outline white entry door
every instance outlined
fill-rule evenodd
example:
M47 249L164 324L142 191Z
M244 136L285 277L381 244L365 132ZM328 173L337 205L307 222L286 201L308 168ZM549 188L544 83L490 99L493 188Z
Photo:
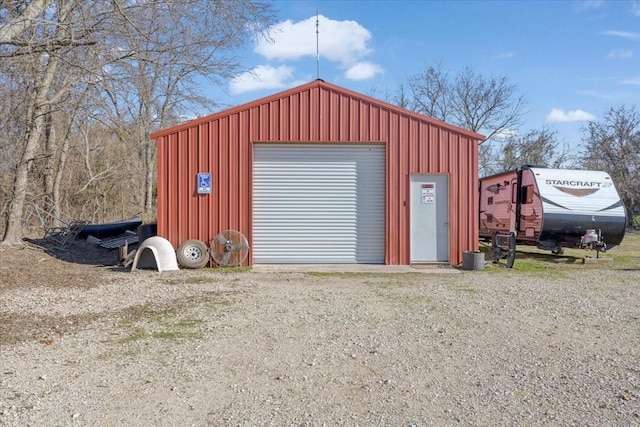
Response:
M411 263L426 263L435 262L449 263L449 206L448 175L411 175L411 240L410 247Z

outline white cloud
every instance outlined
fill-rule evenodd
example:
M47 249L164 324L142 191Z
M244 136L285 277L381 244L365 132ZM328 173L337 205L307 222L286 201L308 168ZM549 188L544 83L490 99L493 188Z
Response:
M345 73L345 77L350 80L354 80L357 81L370 79L376 75L384 72L382 68L379 65L368 62L360 62L347 69Z
M258 38L254 51L267 60L281 62L280 66L262 65L254 67L251 71L240 74L231 80L229 90L233 95L256 90L291 87L302 82L294 81L294 62L304 58L314 58L318 55L344 71L345 78L351 80L366 80L384 72L380 65L364 60L372 51L368 44L372 37L370 32L355 21L335 21L321 15L297 22L287 20L279 23L269 29L270 39ZM319 24L316 29L316 18ZM315 34L317 28L320 34Z
M633 0L632 3L632 13L636 16L640 16L640 1L636 0Z
M293 69L285 64L278 67L274 67L267 65L260 65L249 71L238 75L231 80L229 88L232 94L238 94L250 91L264 89L274 89L287 87L292 85L291 81L293 74Z
M565 112L563 109L557 108L552 108L551 112L547 116L546 121L551 123L562 122L590 121L595 120L595 116L591 114L579 109Z
M605 31L600 34L618 37L632 40L636 40L640 41L640 33L627 32L623 31Z
M514 57L514 53L512 52L503 52L491 57L494 59L511 59Z
M335 21L321 15L317 17L319 24L318 30L320 34L316 35L316 17L312 17L302 21L296 22L289 20L277 24L270 29L271 40L260 39L255 47L254 51L269 60L295 60L305 57L315 57L317 53L317 45L321 57L346 65L350 65L371 53L371 49L367 47L367 43L371 38L371 33L355 21Z
M270 40L259 39L255 46L254 51L268 60L274 60L282 62L290 62L309 57L314 58L318 56L336 64L340 69L345 70L345 78L353 80L362 80L370 78L384 71L380 65L362 60L373 52L368 45L372 37L371 32L356 22L348 20L338 21L319 15L297 22L289 20L279 23L269 29ZM316 28L316 18L319 24Z
M588 10L597 9L603 6L604 2L604 0L580 0L577 2L577 6L579 10Z
M637 78L631 78L620 81L621 84L633 85L637 85L640 86L640 77L635 77Z
M602 100L615 104L627 102L631 93L627 90L623 91L599 90L578 90L577 93L594 98ZM622 81L618 83L624 83ZM631 82L626 84L632 84Z
M634 54L632 50L623 49L619 48L620 49L615 49L608 54L608 57L613 58L623 58L621 59L631 58L635 55Z

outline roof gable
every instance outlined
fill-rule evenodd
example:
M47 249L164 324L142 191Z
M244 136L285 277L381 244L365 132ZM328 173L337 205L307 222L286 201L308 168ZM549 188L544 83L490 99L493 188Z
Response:
M167 128L159 130L150 134L150 139L157 139L166 135L190 128L200 124L213 121L247 110L271 103L278 100L291 97L296 95L315 90L324 90L358 100L403 116L412 118L415 120L437 126L468 137L475 140L484 140L484 136L472 131L461 128L447 123L400 107L372 97L318 79L308 83L283 91L218 112Z

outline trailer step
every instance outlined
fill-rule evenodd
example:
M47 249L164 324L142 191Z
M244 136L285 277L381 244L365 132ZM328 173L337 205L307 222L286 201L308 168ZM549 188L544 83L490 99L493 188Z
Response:
M505 264L507 268L512 268L515 260L516 248L516 237L514 232L506 232L496 231L492 240L493 259L492 260L494 264L500 264L500 259L506 257L507 260Z

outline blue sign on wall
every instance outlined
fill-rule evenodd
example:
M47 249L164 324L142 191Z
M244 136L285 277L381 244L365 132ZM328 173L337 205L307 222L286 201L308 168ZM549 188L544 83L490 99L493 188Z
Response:
M211 181L211 173L197 173L197 194L207 194L211 193L212 182Z

